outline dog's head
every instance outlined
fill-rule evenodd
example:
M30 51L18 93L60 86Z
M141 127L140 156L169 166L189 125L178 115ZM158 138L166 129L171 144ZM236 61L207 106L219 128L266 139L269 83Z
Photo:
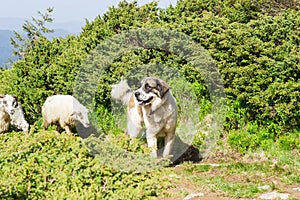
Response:
M156 77L146 77L148 78L144 78L141 82L141 87L134 92L135 97L139 105L146 105L150 104L156 100L157 98L162 99L169 90L169 87L167 83L160 79Z

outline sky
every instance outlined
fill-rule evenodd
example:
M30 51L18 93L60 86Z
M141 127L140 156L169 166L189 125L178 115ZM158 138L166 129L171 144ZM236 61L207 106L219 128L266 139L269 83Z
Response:
M31 19L31 17L38 17L37 11L40 11L45 14L46 9L50 7L54 8L53 18L55 23L61 23L73 21L85 21L86 18L90 21L100 14L101 15L107 11L109 6L117 6L121 0L110 0L106 1L102 0L0 0L0 18L12 18ZM167 7L171 4L175 5L178 0L158 0L158 5L163 8ZM151 0L139 0L138 3L140 5L153 1ZM132 0L127 1L132 2Z

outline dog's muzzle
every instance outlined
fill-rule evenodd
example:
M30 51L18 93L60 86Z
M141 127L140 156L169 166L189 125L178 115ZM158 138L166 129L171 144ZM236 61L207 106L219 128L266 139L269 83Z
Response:
M149 103L153 98L152 95L149 99L143 100L145 99L141 99L141 92L137 91L134 93L134 94L137 101L139 105L145 105Z

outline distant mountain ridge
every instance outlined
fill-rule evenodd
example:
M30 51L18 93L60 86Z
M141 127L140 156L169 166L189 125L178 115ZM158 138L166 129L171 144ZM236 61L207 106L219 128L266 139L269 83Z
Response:
M10 45L10 38L14 36L14 35L13 31L7 30L0 30L0 67L7 67L5 66L9 65L9 58L13 59L12 58L12 54L13 50L11 43Z

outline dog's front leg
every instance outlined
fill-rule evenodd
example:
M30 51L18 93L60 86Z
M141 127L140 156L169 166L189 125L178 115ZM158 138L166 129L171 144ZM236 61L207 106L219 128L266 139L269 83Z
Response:
M172 149L175 138L175 131L168 133L165 137L165 142L163 154L163 157L166 158L170 156Z
M157 158L157 137L156 139L155 135L150 135L152 136L147 136L147 142L148 146L151 151L150 156L154 158Z

